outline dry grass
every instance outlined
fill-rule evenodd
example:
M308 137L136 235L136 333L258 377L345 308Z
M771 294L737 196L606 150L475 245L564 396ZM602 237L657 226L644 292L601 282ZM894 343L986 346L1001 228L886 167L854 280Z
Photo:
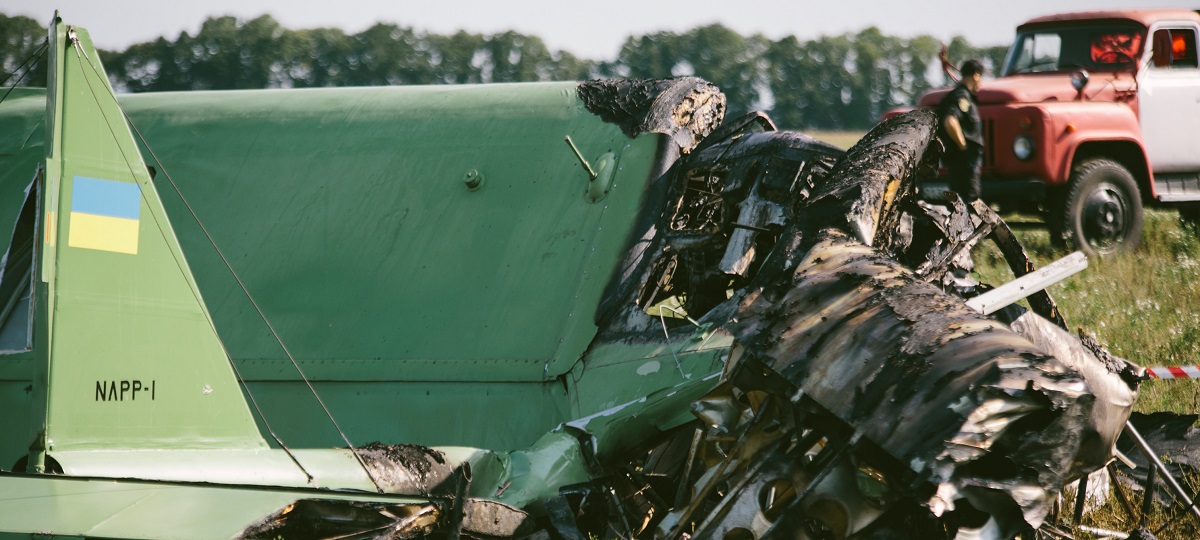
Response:
M1200 365L1200 232L1182 227L1174 210L1147 210L1145 217L1142 241L1137 252L1090 260L1088 269L1050 288L1050 292L1069 324L1095 336L1114 353L1143 366ZM1166 411L1189 414L1200 413L1200 380L1150 380L1143 384L1135 409L1142 412ZM1052 246L1046 229L1037 216L1005 215L1028 252L1040 267L1068 254ZM1129 531L1136 527L1140 518L1141 492L1129 492L1136 513L1131 517L1112 491L1103 506L1085 515L1083 524L1110 530ZM1146 522L1159 539L1200 538L1196 522L1185 515L1181 508L1155 504ZM998 251L988 243L975 253L976 278L996 286L1014 278ZM861 132L817 132L807 134L847 149L862 136ZM1073 493L1066 493L1061 516L1073 516ZM1195 493L1200 477L1184 478L1185 487ZM1074 538L1091 539L1097 536L1082 530L1074 530Z
M1088 269L1051 288L1050 292L1069 324L1094 335L1114 353L1143 366L1200 365L1200 235L1179 225L1175 211L1146 211L1142 244L1136 252L1090 261ZM1170 381L1150 381L1144 384L1137 409L1144 412L1167 411L1186 413L1200 412L1200 382L1174 380ZM1050 246L1048 234L1042 228L1018 230L1018 236L1038 265L1044 265L1066 254ZM995 285L1013 278L997 251L990 249L976 253L978 279ZM1021 216L1005 216L1018 223L1031 220Z
M1147 210L1141 246L1136 252L1091 261L1089 269L1049 289L1068 323L1094 335L1114 353L1143 366L1200 365L1200 238L1196 231L1181 228L1174 210ZM1167 411L1182 413L1200 413L1200 380L1147 381L1143 386L1137 409L1142 412ZM1038 265L1044 265L1067 254L1051 245L1048 234L1037 217L1006 214L1005 219L1013 222L1018 236ZM976 255L978 280L1000 285L1013 278L996 249ZM807 131L808 135L845 148L852 146L865 133L858 131Z
M861 131L802 131L806 134L817 139L827 142L840 147L844 149L848 149L862 137L866 133Z
M1165 506L1161 504L1152 505L1150 514L1143 521L1141 511L1143 492L1121 487L1132 506L1132 515L1120 501L1114 487L1110 489L1109 494L1102 505L1093 509L1083 516L1081 525L1114 531L1128 532L1142 524L1158 538L1164 540L1180 540L1197 538L1200 531L1196 521L1190 516L1181 505ZM1074 516L1075 490L1070 488L1063 492L1061 516ZM1194 493L1200 479L1193 475L1180 478L1184 488ZM1081 540L1090 540L1098 537L1084 529L1073 530L1074 538ZM1134 479L1140 485L1144 477ZM1070 518L1059 519L1060 524Z
M1069 325L1091 333L1114 353L1143 366L1200 365L1200 231L1182 228L1174 210L1146 210L1142 241L1137 252L1090 260L1088 269L1049 289ZM1166 411L1189 414L1200 413L1200 380L1150 380L1143 384L1135 409L1142 412ZM1068 254L1052 246L1044 226L1036 216L1005 215L1028 252L1040 267ZM1149 529L1162 539L1199 538L1197 524L1178 507L1168 508L1155 503L1147 520ZM1140 516L1129 516L1113 491L1103 506L1083 517L1085 525L1126 532L1135 527ZM996 286L1014 278L997 249L988 244L976 252L976 278ZM847 149L862 136L861 132L816 131L807 134ZM1066 493L1061 516L1071 516L1074 496ZM1185 487L1195 494L1200 478L1184 478ZM1136 513L1140 512L1141 492L1129 492ZM1090 539L1096 536L1076 529L1074 538Z
M1089 268L1049 289L1069 324L1093 334L1113 352L1143 366L1200 365L1200 233L1181 226L1175 211L1147 210L1141 247L1135 252L1089 261ZM1142 412L1167 411L1182 413L1200 413L1200 380L1153 380L1143 383L1136 409ZM1067 254L1051 245L1048 234L1035 217L1005 215L1036 264L1042 266ZM1129 531L1136 527L1140 518L1141 492L1130 492L1135 512L1131 517L1112 492L1103 506L1085 515L1083 524L1115 531ZM1179 508L1154 504L1147 520L1148 528L1162 539L1198 538L1197 524ZM977 279L996 285L1012 279L1012 274L998 252L989 243L975 253ZM1073 493L1065 493L1062 516L1073 516ZM1199 478L1182 478L1186 488L1195 493ZM1072 532L1077 540L1097 537L1081 529Z

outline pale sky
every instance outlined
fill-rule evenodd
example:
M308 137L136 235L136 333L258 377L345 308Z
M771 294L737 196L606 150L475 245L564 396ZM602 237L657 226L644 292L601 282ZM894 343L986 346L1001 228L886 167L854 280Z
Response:
M541 37L551 50L566 50L584 58L599 60L614 59L626 37L661 30L681 31L718 21L743 34L761 33L774 40L790 34L804 40L877 26L886 34L907 37L925 33L944 40L963 34L973 45L998 45L1010 42L1016 25L1032 17L1057 12L1121 8L1180 7L1200 9L1196 6L1139 0L931 0L922 2L894 0L732 0L724 1L604 0L599 2L532 0L390 0L0 0L0 14L28 16L47 23L57 8L67 22L88 28L97 47L120 50L131 44L165 36L172 40L185 30L194 35L206 17L228 14L249 19L267 12L288 29L338 27L352 34L380 21L446 34L461 29L486 34L509 29Z

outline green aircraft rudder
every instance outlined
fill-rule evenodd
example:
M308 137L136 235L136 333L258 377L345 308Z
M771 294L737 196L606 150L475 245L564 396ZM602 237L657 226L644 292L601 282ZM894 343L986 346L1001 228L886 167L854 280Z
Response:
M153 184L86 30L62 24L57 15L50 31L51 59L46 132L50 138L41 189L41 254L36 258L38 281L34 344L43 368L34 421L42 428L31 450L32 461L56 451L112 449L266 448Z

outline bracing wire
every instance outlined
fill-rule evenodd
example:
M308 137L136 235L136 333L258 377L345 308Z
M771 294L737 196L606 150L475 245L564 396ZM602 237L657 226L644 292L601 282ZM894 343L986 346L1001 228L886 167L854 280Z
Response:
M235 373L239 383L250 399L251 403L268 432L305 476L308 480L316 485L315 479L303 466L270 425L253 395L250 391L235 363L231 359L225 346L218 336L218 342ZM113 131L112 124L105 114L104 109L100 108L101 114L105 115L106 123L113 138L117 139L117 134ZM99 99L90 81L85 76L84 80L90 92L98 103ZM90 66L90 62L83 62L87 54L75 47L77 58L81 63L86 63ZM131 175L137 176L133 167L122 151L122 157ZM172 256L178 269L183 272L185 267L173 251ZM155 215L151 212L151 217L155 220L156 230L163 231L162 227ZM211 319L206 318L215 335L217 330L213 327ZM197 295L194 288L193 296Z
M320 405L336 430L346 444L360 466L372 483L380 493L385 492L363 460L356 448L350 441L282 339L242 280L183 194L135 125L122 109L124 119L147 149L201 230L271 333L311 393ZM266 419L227 350L226 355L238 379L268 431L274 439L310 480L314 479L270 427ZM81 54L86 63L98 77L103 77L92 64L85 51L80 48L77 41L72 39L77 57ZM98 101L95 91L87 82L94 98ZM133 168L126 158L127 166L134 175ZM182 264L176 259L177 264L182 270ZM112 128L109 121L110 133Z
M47 51L49 42L48 37L38 49L33 53L15 70L7 75L3 81L0 81L0 85L6 84L11 77L23 69L25 70L18 79L14 82L0 99L1 104L33 69L33 65L35 65Z
M667 328L665 321L665 317L662 311L664 306L659 305L659 316L665 339L666 344L673 357L676 366L681 376L687 377L682 368L681 363L676 353L669 334ZM696 321L692 321L694 325Z

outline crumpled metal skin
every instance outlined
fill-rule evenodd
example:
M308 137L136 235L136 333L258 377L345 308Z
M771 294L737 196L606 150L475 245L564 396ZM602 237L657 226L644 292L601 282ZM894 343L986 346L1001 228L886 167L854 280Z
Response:
M391 504L356 502L339 500L305 499L290 505L259 523L252 525L236 537L240 540L291 538L369 538L379 540L406 540L426 537L437 527L442 514L436 504Z
M978 294L978 288L951 280L978 241L993 237L1018 275L1033 267L1002 221L985 206L951 201L947 211L917 204L914 177L936 160L930 145L937 120L927 112L915 112L886 121L831 166L838 150L798 134L776 131L767 118L751 115L717 128L666 174L675 186L654 219L655 249L641 249L626 280L651 276L624 296L635 309L608 322L608 336L626 320L646 319L640 304L659 298L648 286L666 284L689 290L687 307L706 324L720 324L736 338L719 385L691 408L704 427L701 435L682 433L631 467L567 489L540 503L558 537L579 538L610 528L636 537L728 539L921 538L1003 539L1037 528L1047 516L1061 486L1106 464L1136 396L1139 369L1070 333L1047 294L1030 300L1034 313L1011 308L988 318L969 308L961 295ZM409 538L444 529L451 536L515 537L528 532L532 521L520 510L464 495L469 477L423 447L375 445L360 452L384 483L406 493L446 497L450 503L422 508L369 508L323 501L304 501L248 531L247 537L284 531L305 531L331 520L344 520L350 530L369 530L400 511L389 537ZM622 102L597 98L614 89L593 84L597 104ZM671 475L685 485L675 493L665 488ZM738 288L732 299L723 295L730 282ZM704 197L687 198L702 183Z
M778 130L763 113L753 113L722 123L663 173L662 185L650 190L634 241L597 317L601 340L660 338L660 320L646 315L645 308L684 290L689 315L720 325L726 322L732 305L726 294L732 279L734 288L740 288L757 273L777 232L795 218L795 202L810 196L813 178L826 176L843 150L799 133ZM705 315L719 305L720 313Z
M634 137L642 133L661 133L670 136L673 141L685 154L722 122L726 107L725 97L715 85L696 77L684 77L673 79L600 79L580 83L577 93L588 109L605 120L618 124L627 135Z
M929 260L923 253L906 253L913 241L898 224L913 219L912 176L925 160L936 123L931 114L919 112L885 122L860 142L818 186L780 238L760 273L744 292L729 327L737 339L720 386L693 408L708 429L707 441L721 455L696 482L690 504L673 512L659 527L659 536L678 539L694 527L691 538L1008 538L1041 525L1061 485L1106 464L1136 395L1136 369L1108 354L1104 360L1057 324L1030 312L1012 322L984 317L897 260Z

